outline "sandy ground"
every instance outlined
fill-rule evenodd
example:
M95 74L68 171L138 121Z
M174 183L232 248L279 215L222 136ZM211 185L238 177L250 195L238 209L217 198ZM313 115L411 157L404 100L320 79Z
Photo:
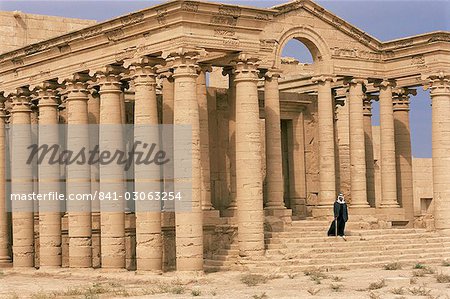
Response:
M226 272L206 274L190 273L166 273L162 275L121 271L112 272L98 269L78 270L59 269L55 270L30 270L0 269L0 298L33 298L37 299L52 298L190 298L245 298L258 299L281 298L400 298L450 298L450 265L423 265L425 269L415 269L411 266L402 266L401 270L367 269L343 270L328 272L313 271L289 274L283 273L261 275L238 272Z

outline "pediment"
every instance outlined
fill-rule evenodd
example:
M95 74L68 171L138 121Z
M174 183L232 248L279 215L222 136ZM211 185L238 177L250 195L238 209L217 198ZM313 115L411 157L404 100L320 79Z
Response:
M341 18L332 13L316 3L309 0L299 0L272 7L270 8L279 12L274 15L274 20L283 18L287 18L291 15L295 15L308 14L308 17L312 17L320 26L320 23L325 23L334 28L338 32L342 33L368 50L377 51L381 50L382 42L379 40Z

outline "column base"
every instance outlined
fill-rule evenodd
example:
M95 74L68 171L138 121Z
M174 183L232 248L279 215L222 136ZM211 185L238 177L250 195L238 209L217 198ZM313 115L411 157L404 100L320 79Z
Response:
M215 225L220 224L220 211L218 210L203 210L203 225Z
M3 256L5 257L0 257L0 268L10 268L14 265L12 263L12 259L8 256Z

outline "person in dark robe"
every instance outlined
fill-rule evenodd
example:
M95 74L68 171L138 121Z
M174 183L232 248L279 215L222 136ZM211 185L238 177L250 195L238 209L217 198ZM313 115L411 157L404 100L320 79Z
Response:
M339 194L334 204L334 219L328 231L328 236L336 236L336 234L342 237L345 241L345 225L348 220L348 209L344 197L342 193L339 193ZM337 228L336 230L336 226L337 224Z

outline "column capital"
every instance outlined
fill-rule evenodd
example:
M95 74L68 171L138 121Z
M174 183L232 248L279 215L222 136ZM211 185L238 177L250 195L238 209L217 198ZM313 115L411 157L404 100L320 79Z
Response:
M122 92L121 87L122 85L120 81L122 77L125 70L122 66L112 65L108 65L96 70L90 70L89 75L96 78L96 82L100 87L100 93L118 93Z
M257 81L259 72L258 68L259 64L259 58L256 57L256 55L249 53L241 53L233 58L231 62L232 66L234 67L235 81Z
M365 94L363 97L363 115L366 116L372 116L372 97L369 95Z
M272 68L274 69L271 69L263 70L261 73L266 80L273 80L273 79L277 80L281 77L282 71L283 70Z
M199 49L188 47L182 47L166 51L163 52L162 56L170 67L173 68L173 77L176 78L176 77L191 76L195 77L199 74L197 74L199 66L198 66L197 62L200 57L205 55L206 51L203 49Z
M0 119L4 120L4 122L6 122L7 114L6 102L8 101L8 98L5 97L3 93L4 92L0 92Z
M35 85L29 87L30 91L35 92L33 93L37 94L38 107L56 107L59 105L58 102L58 89L62 88L61 87L56 81L44 81L39 84Z
M435 95L439 95L443 94L447 95L450 94L450 73L448 72L440 71L435 73L422 75L422 80L427 81L429 82L424 87L424 89L430 89L431 96Z
M130 76L133 80L134 86L145 85L152 86L156 85L156 81L157 71L162 65L163 61L159 59L144 56L139 58L125 61L124 67L129 69Z
M323 75L318 75L311 78L311 81L314 83L324 83L328 81L329 82L337 82L337 78L333 75L329 74L321 74Z
M359 85L366 85L368 84L368 80L367 78L355 77L348 77L344 78L343 84L349 86L361 84Z
M403 88L400 88L393 90L393 107L394 111L409 111L410 109L409 104L410 106L410 99L409 95L417 95L417 91L415 89Z
M380 89L395 88L396 86L396 81L391 79L378 79L380 80L375 80L373 86Z
M12 100L12 106L11 113L20 112L31 112L31 92L30 92L28 87L18 87L14 93L10 94L10 96Z

